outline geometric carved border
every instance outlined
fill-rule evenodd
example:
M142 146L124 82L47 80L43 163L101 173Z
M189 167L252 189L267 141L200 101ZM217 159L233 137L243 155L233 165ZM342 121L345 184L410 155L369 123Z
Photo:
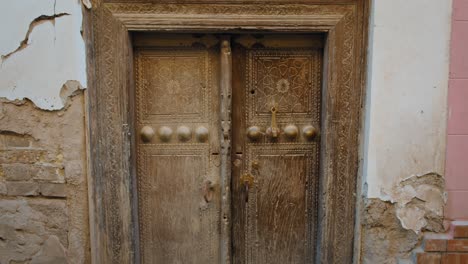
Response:
M321 182L319 198L319 222L317 263L351 263L353 258L354 219L356 199L355 195L358 164L358 137L361 120L361 105L365 80L365 62L367 39L367 19L370 0L305 0L287 1L288 5L280 5L284 1L274 0L251 1L247 0L223 0L218 2L209 0L149 1L145 3L94 0L92 9L85 12L85 33L87 48L89 89L88 94L88 123L90 220L92 259L94 263L139 263L137 218L136 207L134 135L133 77L131 31L159 30L177 32L229 32L243 30L267 30L271 32L326 32L325 63L323 86L323 112L321 144Z

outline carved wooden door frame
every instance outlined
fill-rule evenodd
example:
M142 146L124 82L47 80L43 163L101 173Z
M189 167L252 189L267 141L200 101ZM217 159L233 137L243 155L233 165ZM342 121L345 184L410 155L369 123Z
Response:
M318 259L323 263L351 263L353 258L353 241L355 229L356 187L358 171L359 134L361 126L363 93L364 89L369 0L207 0L126 0L94 0L91 10L85 12L85 38L87 43L88 71L89 86L87 100L88 107L89 191L91 252L93 263L139 263L137 227L135 169L133 103L133 77L131 31L209 32L238 32L244 30L276 32L320 32L326 34L323 98L323 133L321 137L321 177L319 214Z

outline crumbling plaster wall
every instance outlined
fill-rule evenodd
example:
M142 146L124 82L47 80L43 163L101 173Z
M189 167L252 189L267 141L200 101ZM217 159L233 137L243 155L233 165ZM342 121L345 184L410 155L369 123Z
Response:
M363 195L361 215L361 260L365 263L399 263L403 261L411 261L411 252L420 245L421 231L443 232L443 209L446 198L444 179L448 77L451 7L451 0L373 0L370 24L367 95L363 158Z
M79 0L23 0L19 1L3 1L0 5L3 11L0 17L0 32L1 36L0 53L0 96L11 100L28 98L40 109L55 110L63 108L66 100L60 93L62 86L69 80L77 81L82 87L86 87L86 58L84 41L81 34L82 20L82 8Z
M1 1L0 6L2 13L0 20L0 218L0 264L77 263L89 263L89 245L86 153L84 88L86 87L86 61L84 41L81 34L82 18L82 4L77 0L23 0L19 1Z

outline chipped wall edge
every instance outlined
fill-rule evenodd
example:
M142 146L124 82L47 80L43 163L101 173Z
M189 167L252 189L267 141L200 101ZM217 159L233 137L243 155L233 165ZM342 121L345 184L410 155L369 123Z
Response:
M86 70L86 54L84 40L81 34L83 16L82 9L90 8L89 1L64 0L60 1L54 0L35 1L31 0L11 1L1 6L10 11L0 17L0 33L10 36L0 43L0 98L12 101L28 99L33 102L37 108L45 110L59 110L66 107L69 95L78 89L86 89L87 85Z

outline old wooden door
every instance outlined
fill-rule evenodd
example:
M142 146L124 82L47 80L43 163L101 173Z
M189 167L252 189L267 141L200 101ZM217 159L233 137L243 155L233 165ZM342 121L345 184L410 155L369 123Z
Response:
M322 40L320 36L276 35L239 36L234 42L233 55L233 142L233 198L232 203L233 223L233 249L234 263L313 263L317 228L317 201L319 174L319 144L318 137L320 125L322 55Z
M218 120L219 114L218 45L218 40L212 36L201 38L173 35L156 37L142 36L135 38L136 114L136 128L140 136L137 143L137 163L138 207L140 246L141 263L218 263L219 253L219 154Z
M231 228L229 250L233 263L314 263L317 231L321 104L321 92L323 41L321 35L231 35L229 44L231 48L232 68L220 68L221 55L219 37L212 35L198 35L184 36L172 35L140 36L135 39L136 113L137 131L140 135L137 144L139 238L142 263L222 263L222 238L221 226L225 216L221 214L222 189L231 189ZM231 182L223 185L221 178L223 164L220 157L222 136L221 113L230 111L232 119L231 134ZM221 109L220 82L224 73L232 76L232 104L228 104L229 109Z

